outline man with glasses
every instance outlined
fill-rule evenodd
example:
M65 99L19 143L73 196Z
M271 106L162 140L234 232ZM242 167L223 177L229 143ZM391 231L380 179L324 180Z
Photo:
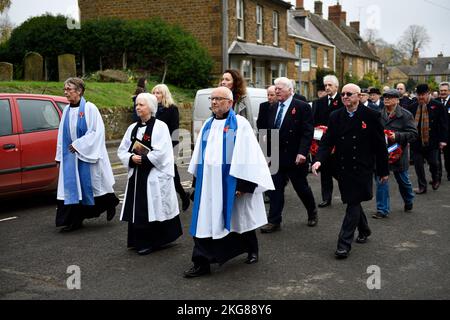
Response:
M194 201L190 231L194 239L194 247L192 257L193 266L188 270L184 272L184 277L189 278L197 277L210 273L210 263L217 263L222 264L230 259L243 253L248 253L245 263L252 264L258 262L258 243L255 230L267 222L264 203L262 193L267 190L274 189L267 163L250 124L244 117L235 114L232 108L233 104L233 95L229 88L219 87L213 90L210 99L213 116L206 121L197 140L188 171L195 176L195 182Z
M382 184L388 180L388 157L383 128L380 121L380 113L360 105L360 87L354 84L346 84L342 90L342 101L346 107L332 113L330 117L328 129L323 138L315 162L312 167L313 173L317 175L323 161L327 160L333 148L335 148L336 170L342 201L348 205L339 236L337 247L335 253L336 259L344 259L348 257L356 228L358 229L359 234L356 240L357 243L365 243L371 234L367 219L360 202L372 200L373 196L373 174L375 170Z
M284 206L284 191L289 178L296 192L306 209L308 217L308 226L313 227L317 225L318 219L316 205L312 191L307 181L308 167L307 158L313 136L313 121L311 109L308 104L293 97L293 84L288 78L282 77L275 80L275 89L278 100L278 104L276 108L272 108L268 117L268 121L265 127L274 130L279 129L279 141L272 141L272 146L277 144L278 142L279 162L279 167L272 176L275 190L270 192L270 206L268 220L268 224L261 229L261 233L270 233L280 230L280 226L282 221L282 213ZM272 154L273 154L275 148L272 147Z
M438 157L440 153L440 149L444 148L447 144L448 134L448 120L447 113L443 105L438 101L432 99L430 93L429 88L427 84L419 84L416 89L418 100L412 105L410 109L415 119L418 130L418 139L411 145L414 155L414 161L415 169L418 180L419 187L415 190L416 194L423 194L427 192L427 186L424 165L424 159L428 162L430 171L432 178L431 182L433 190L437 190L440 185L438 167Z

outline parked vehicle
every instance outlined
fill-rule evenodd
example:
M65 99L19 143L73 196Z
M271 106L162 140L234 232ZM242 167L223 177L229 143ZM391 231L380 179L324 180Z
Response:
M193 123L192 132L194 145L200 130L205 120L211 116L210 103L208 97L210 97L211 93L214 88L208 88L206 89L202 89L197 91L196 96L194 101L193 112L193 118L192 116ZM253 124L256 128L256 122L259 110L259 105L267 100L267 91L264 89L247 87L247 95L250 99L254 123Z
M63 109L68 103L65 97L31 94L8 94L0 93L0 198L4 198L25 193L56 190L58 175L55 159L58 128Z

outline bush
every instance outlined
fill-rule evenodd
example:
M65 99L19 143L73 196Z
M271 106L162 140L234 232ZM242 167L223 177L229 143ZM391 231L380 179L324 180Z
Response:
M208 53L193 36L176 26L171 26L160 19L144 20L132 20L126 21L115 18L106 18L84 22L80 30L71 30L67 28L67 18L63 16L53 16L49 14L29 19L13 31L10 39L4 47L0 47L0 57L7 57L6 61L14 63L16 70L23 70L16 65L22 65L24 55L30 51L38 52L44 57L49 75L50 80L56 80L58 76L57 67L57 56L66 53L76 54L78 64L84 57L86 73L90 73L105 69L121 69L130 68L145 74L157 75L158 81L166 80L170 82L186 88L194 88L207 86L209 82L209 77L213 64L212 60ZM125 56L127 63L126 67L123 62ZM82 66L78 65L79 74Z

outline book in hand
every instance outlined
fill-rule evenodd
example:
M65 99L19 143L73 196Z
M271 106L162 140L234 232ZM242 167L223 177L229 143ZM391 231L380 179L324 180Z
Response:
M132 148L132 152L137 155L144 156L142 155L146 155L152 150L146 146L140 141L136 139L133 144Z

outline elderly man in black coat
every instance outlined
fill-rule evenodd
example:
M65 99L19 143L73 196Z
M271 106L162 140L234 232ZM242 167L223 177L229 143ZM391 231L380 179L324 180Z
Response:
M446 111L440 102L432 99L427 84L419 84L416 89L418 101L411 105L410 110L414 117L418 130L418 139L411 145L414 155L414 161L415 169L418 180L419 188L415 190L416 194L423 194L427 192L427 184L424 166L424 158L429 165L430 172L432 177L432 186L433 190L437 190L440 185L438 169L438 158L440 154L440 149L444 148L447 144L448 136L448 120Z
M389 168L393 173L398 184L400 193L404 201L404 212L412 210L413 206L414 194L408 171L409 165L408 148L408 143L414 142L417 138L418 133L414 119L411 113L400 106L399 102L400 94L396 89L389 89L383 93L385 107L381 111L381 121L385 131L386 137L388 141L388 149L390 157L389 164ZM377 190L376 194L377 212L372 217L378 219L388 217L390 210L389 183L380 184L377 179Z
M376 168L376 173L380 178L381 183L385 183L388 179L389 172L388 167L388 157L383 128L380 121L380 113L362 106L359 101L361 90L356 84L347 84L342 89L342 98L345 108L334 111L330 116L328 129L323 138L315 162L312 167L313 174L317 174L322 162L328 158L333 148L335 148L336 166L336 172L342 201L347 204L346 214L341 229L335 254L337 259L343 259L348 257L356 228L358 228L359 234L356 241L364 244L371 233L361 202L371 200L373 196L373 173Z

